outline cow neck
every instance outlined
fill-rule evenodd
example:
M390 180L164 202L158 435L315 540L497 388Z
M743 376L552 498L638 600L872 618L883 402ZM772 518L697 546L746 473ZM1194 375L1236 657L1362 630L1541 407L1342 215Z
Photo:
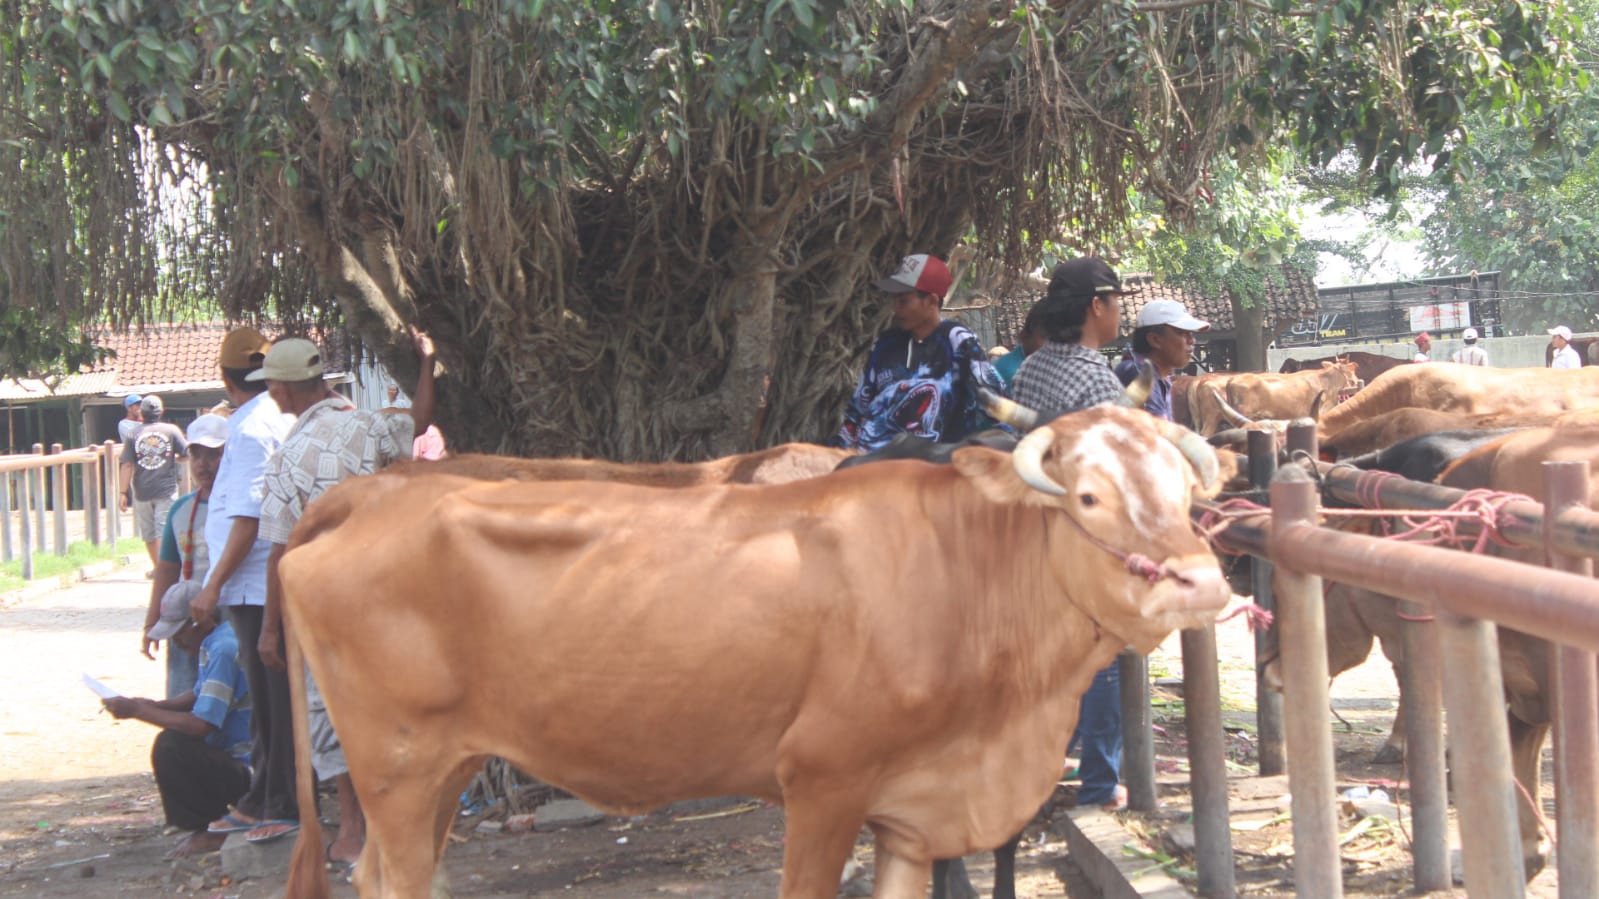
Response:
M949 505L944 509L925 509L934 521L959 517L962 527L939 530L947 558L974 558L971 547L963 541L966 534L986 534L984 544L992 550L981 556L982 561L959 570L956 589L963 595L980 597L972 624L973 635L981 644L976 649L997 654L1014 653L1015 676L1037 680L1032 688L1047 694L1060 689L1075 671L1079 661L1104 655L1106 664L1126 642L1105 627L1068 589L1063 597L1047 558L1055 527L1073 527L1057 517L1062 510L1053 507L1006 505L990 502L952 468L943 472L953 489L930 491ZM1083 560L1101 555L1098 548L1080 544Z

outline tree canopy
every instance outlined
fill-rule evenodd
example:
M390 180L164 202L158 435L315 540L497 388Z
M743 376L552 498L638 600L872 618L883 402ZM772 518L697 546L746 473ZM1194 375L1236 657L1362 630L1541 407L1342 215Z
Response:
M118 324L156 319L206 298L233 316L342 321L403 372L403 326L415 322L437 336L448 375L441 389L443 425L461 448L633 458L694 458L831 432L863 350L887 315L861 286L907 251L949 252L965 235L1010 270L1030 269L1045 241L1098 247L1123 229L1132 191L1159 201L1171 222L1191 222L1218 164L1287 141L1316 161L1351 147L1379 190L1396 184L1401 167L1424 157L1448 172L1468 113L1485 113L1556 140L1581 74L1571 57L1582 23L1566 6L1526 0L1119 0L689 3L666 0L491 0L462 4L411 0L0 0L0 305L30 310L65 330L99 316Z

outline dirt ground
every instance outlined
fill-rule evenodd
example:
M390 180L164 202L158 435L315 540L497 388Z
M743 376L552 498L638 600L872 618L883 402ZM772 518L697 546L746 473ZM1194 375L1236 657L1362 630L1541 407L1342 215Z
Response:
M61 897L165 896L268 897L282 890L281 878L224 883L215 853L196 862L161 860L178 837L163 833L161 807L147 760L154 727L109 719L79 678L85 672L130 695L158 695L163 667L139 656L137 630L149 592L142 568L135 567L0 610L0 680L10 688L0 711L0 896ZM488 833L475 829L478 818L463 818L445 861L454 893L463 897L570 895L607 899L650 895L737 899L776 895L783 838L781 811L758 803L729 801L698 809L672 808L636 819L609 819L595 826L552 833ZM1253 670L1248 632L1236 621L1219 627L1219 645L1234 775L1235 835L1240 893L1253 896L1292 896L1291 823L1270 810L1278 794L1273 785L1248 779L1253 763ZM1367 764L1391 721L1397 690L1387 663L1378 657L1334 682L1334 706L1352 728L1335 730L1342 786L1375 783L1395 793L1401 770ZM1125 851L1182 878L1192 878L1191 859L1171 850L1161 835L1187 816L1180 697L1157 688L1155 713L1163 808L1151 815L1121 815L1130 836ZM1045 818L1033 824L1019 856L1019 897L1095 896L1071 861L1059 829L1047 820L1068 803L1071 787L1062 787ZM1400 828L1374 828L1352 837L1345 847L1347 896L1407 895L1408 860ZM1181 677L1176 636L1150 658L1156 677ZM986 856L969 859L974 882L987 896L992 867ZM1548 871L1532 884L1531 896L1555 896ZM869 843L858 843L857 860L870 864ZM335 895L354 895L344 885Z

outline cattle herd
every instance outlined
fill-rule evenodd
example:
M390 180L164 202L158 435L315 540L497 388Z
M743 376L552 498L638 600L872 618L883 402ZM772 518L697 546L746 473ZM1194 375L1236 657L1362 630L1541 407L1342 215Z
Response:
M1176 629L1211 623L1232 597L1212 549L1190 524L1190 499L1221 490L1231 453L1130 408L1099 407L1027 427L1021 441L946 449L940 465L912 457L839 468L849 453L799 443L700 464L637 465L474 456L400 466L341 484L307 509L281 565L297 703L310 667L337 727L369 824L355 883L363 896L431 896L461 789L491 756L607 809L631 814L688 798L747 794L783 804L787 816L781 899L831 899L863 825L875 839L875 897L924 897L933 862L1006 844L1052 791L1081 696L1094 674L1128 646L1147 653ZM1217 373L1179 380L1172 393L1182 422L1217 446L1300 417L1317 417L1323 445L1359 464L1426 480L1539 494L1538 460L1599 457L1599 367L1556 372L1407 364L1364 377L1356 362L1336 358L1291 374ZM1520 781L1536 792L1538 752L1548 726L1546 644L1502 630L1506 688ZM1327 628L1335 672L1362 660L1376 638L1400 665L1392 601L1330 585ZM327 896L313 797L302 795L303 822L287 895ZM1529 869L1542 863L1535 824L1523 821Z

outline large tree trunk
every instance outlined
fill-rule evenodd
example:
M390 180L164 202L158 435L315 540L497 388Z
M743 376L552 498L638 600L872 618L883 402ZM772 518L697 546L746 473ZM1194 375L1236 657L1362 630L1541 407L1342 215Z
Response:
M1265 328L1268 306L1264 299L1244 299L1235 294L1230 298L1235 325L1237 352L1235 366L1237 371L1266 371L1266 337Z

